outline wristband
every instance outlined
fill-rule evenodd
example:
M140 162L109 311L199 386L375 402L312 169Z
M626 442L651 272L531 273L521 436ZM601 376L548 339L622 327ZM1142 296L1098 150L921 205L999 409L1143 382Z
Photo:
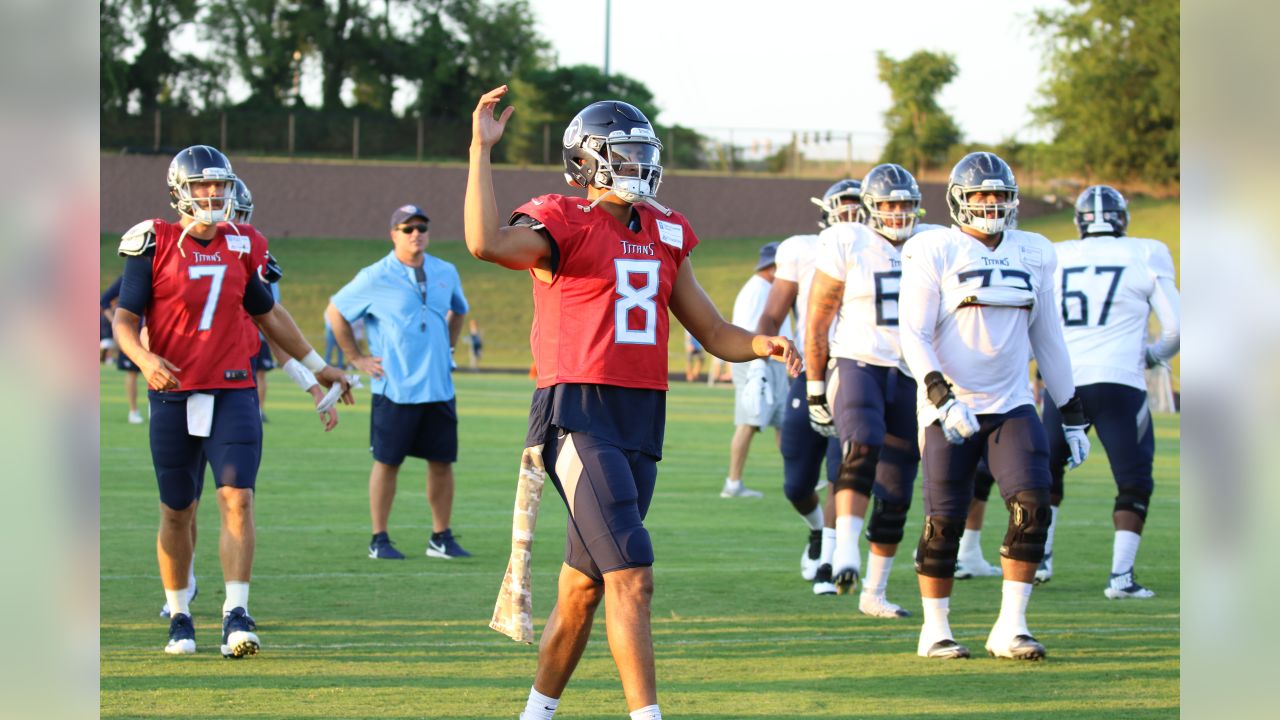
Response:
M806 380L806 392L807 396L825 396L826 394L825 381L821 380Z
M313 386L318 384L313 373L305 367L298 360L291 358L282 366L284 371L302 390L307 391Z
M949 384L945 380L941 372L936 371L932 371L925 375L924 382L926 389L926 395L928 399L935 407L940 409L949 401L954 399L954 395Z
M313 373L317 373L324 369L327 364L313 348L306 356L300 359L301 364Z

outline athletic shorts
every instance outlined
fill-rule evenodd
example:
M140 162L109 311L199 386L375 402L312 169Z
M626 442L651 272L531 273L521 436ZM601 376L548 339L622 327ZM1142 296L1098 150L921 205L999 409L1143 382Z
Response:
M1032 405L1024 405L1005 413L978 415L980 430L958 446L947 441L937 421L924 428L923 464L923 492L926 515L965 519L974 495L975 473L980 460L985 459L1005 502L1022 490L1050 489L1048 439L1043 426Z
M137 373L141 371L124 352L118 352L116 359L116 366L118 370L128 372Z
M786 366L778 361L766 360L762 384L757 381L749 383L752 363L735 363L731 365L735 394L734 422L736 426L746 425L762 429L769 426L781 428L783 423L786 399L789 388Z
M381 394L374 394L372 398L370 448L375 460L386 465L397 466L402 464L406 456L418 457L429 461L455 463L457 458L457 419L455 399L440 402L409 404L400 404L390 400Z
M217 486L254 489L262 452L262 427L255 387L199 391L215 395L212 427L208 438L188 434L186 402L190 392L148 392L151 411L149 426L151 452L161 500L170 509L183 510L200 497L206 460L212 469Z
M557 430L544 445L543 458L549 476L565 503L569 513L564 563L600 582L604 573L621 569L652 566L654 560L654 552L650 536L643 523L651 502L656 484L657 459L639 451L629 451L584 433Z
M1146 391L1116 383L1096 383L1076 388L1085 415L1103 446L1117 487L1149 494L1153 491L1154 430ZM1061 413L1046 392L1043 420L1049 438L1050 466L1053 477L1053 494L1063 495L1063 476L1070 454L1062 427Z
M829 383L830 406L841 443L853 442L879 447L884 445L886 434L895 436L913 446L917 435L916 384L913 379L895 368L884 367L846 358L838 358Z

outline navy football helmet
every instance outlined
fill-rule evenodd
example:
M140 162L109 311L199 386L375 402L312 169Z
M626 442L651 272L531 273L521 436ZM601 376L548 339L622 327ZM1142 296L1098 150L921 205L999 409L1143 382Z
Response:
M1085 189L1078 198L1075 204L1075 222L1081 238L1096 235L1124 236L1130 219L1126 200L1118 191L1108 185L1096 185Z
M276 283L283 278L283 271L277 260L268 252L265 254L265 263L258 268L258 273L261 280L266 283Z
M903 242L912 236L918 218L921 201L921 193L914 177L900 165L890 163L874 166L864 178L861 185L866 225L892 242ZM906 207L881 210L880 203L907 203Z
M629 204L655 198L663 175L660 160L661 143L648 119L638 108L626 102L611 100L593 103L582 110L573 118L563 135L563 158L566 182L575 187L596 187L606 189Z
M970 228L986 235L994 235L1013 227L1018 201L1018 189L1012 170L1004 160L991 152L974 152L967 155L956 164L949 177L946 198L951 217L959 226ZM971 203L968 198L974 192L992 192L1002 194L1005 199L992 203Z
M166 173L172 207L185 217L202 224L212 224L231 220L234 208L236 178L230 162L226 156L215 148L205 145L195 145L182 150L172 160ZM210 182L218 184L215 192L211 197L193 198L192 183Z
M862 186L860 180L850 179L845 179L837 182L828 188L821 199L811 197L811 202L819 206L821 210L819 222L819 227L824 229L838 223L858 221L862 199Z
M237 177L235 180L235 196L232 222L237 223L250 223L254 208L252 195L246 183L241 179Z

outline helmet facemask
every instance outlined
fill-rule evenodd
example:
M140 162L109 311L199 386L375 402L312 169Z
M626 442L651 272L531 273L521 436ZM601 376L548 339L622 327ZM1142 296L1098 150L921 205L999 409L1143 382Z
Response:
M589 178L590 185L608 190L624 202L632 204L656 197L662 179L662 167L660 163L661 144L656 137L629 136L621 135L616 138L605 138L598 136L587 136L575 154L579 156L579 163L583 170L582 175Z
M1018 205L1017 188L995 180L985 180L981 186L963 186L953 185L949 188L948 203L953 218L959 225L970 228L986 235L996 235L1010 227ZM970 202L969 197L976 193L995 193L1003 195L1004 199L993 203L984 203Z
M210 225L231 220L233 215L235 202L235 177L221 168L206 168L201 177L179 177L172 186L173 206L182 215L197 223ZM195 197L192 191L193 183L217 183L218 191L207 197Z
M865 214L868 226L892 242L898 243L903 242L912 236L919 216L920 198L902 190L894 190L889 196L864 196ZM906 208L880 210L881 203L908 204Z

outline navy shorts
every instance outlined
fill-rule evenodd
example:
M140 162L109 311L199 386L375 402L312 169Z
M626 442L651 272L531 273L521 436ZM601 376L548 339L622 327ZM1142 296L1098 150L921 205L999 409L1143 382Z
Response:
M926 515L965 520L974 494L975 469L984 458L1005 502L1020 491L1036 489L1048 490L1050 486L1048 439L1043 426L1032 405L1023 405L1006 413L978 415L980 431L960 445L953 445L946 440L940 425L936 421L925 428L923 454L924 477L923 488Z
M210 436L206 438L188 435L186 401L191 392L149 392L151 419L149 424L151 452L162 503L173 510L183 510L201 496L206 462L212 468L217 486L254 489L262 452L262 430L256 388L200 391L215 395L214 413Z
M914 446L917 434L915 381L895 368L882 367L846 358L838 358L832 383L834 395L831 409L841 442L852 442L879 447L885 445L886 434L910 440Z
M116 366L118 370L123 371L137 373L141 371L130 359L124 352L118 352L116 359Z
M1110 383L1098 383L1077 387L1077 395L1081 401L1084 413L1105 449L1117 487L1148 494L1154 491L1153 473L1154 433L1146 392L1126 385ZM1047 394L1044 409L1044 424L1049 435L1050 462L1053 484L1051 492L1061 498L1063 492L1063 477L1070 453L1062 428L1061 415L1057 406Z
M276 365L270 349L269 345L265 340L261 340L259 349L257 354L251 358L251 365L254 372L263 371L269 371L275 369Z
M809 497L817 486L823 461L825 457L828 482L834 485L838 475L841 459L839 442L834 438L827 438L814 431L810 424L806 394L806 380L803 375L793 379L785 404L781 437L781 450L784 468L784 492L789 501L797 502Z
M437 462L454 463L457 458L457 419L455 399L438 402L410 404L400 404L390 400L381 394L373 394L372 399L370 448L375 460L386 465L397 466L402 464L407 455Z
M654 554L651 538L643 523L653 497L657 472L657 459L639 451L630 451L580 432L567 433L561 430L544 445L543 458L548 474L565 503L569 513L564 563L600 582L604 573L620 569L653 566Z

